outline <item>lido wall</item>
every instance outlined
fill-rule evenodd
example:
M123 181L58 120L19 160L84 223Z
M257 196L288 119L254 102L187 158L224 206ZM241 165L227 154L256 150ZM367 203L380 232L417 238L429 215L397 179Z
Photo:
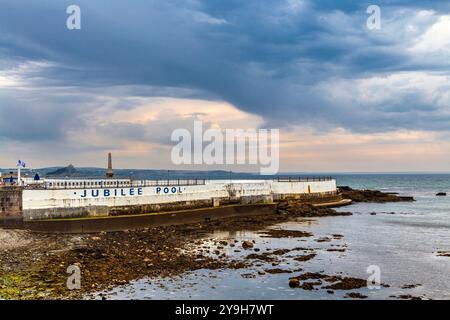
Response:
M41 184L22 187L0 188L0 218L11 216L27 221L49 219L110 216L138 214L167 211L171 211L230 205L271 203L289 198L302 199L306 201L323 202L337 197L336 180L329 178L309 178L303 179L250 180L165 180L161 181L153 180L134 181L126 180L44 180Z

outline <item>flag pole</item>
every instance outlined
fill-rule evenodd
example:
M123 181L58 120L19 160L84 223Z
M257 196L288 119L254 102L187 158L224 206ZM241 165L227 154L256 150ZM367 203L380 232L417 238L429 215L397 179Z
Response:
M21 184L21 166L19 163L18 168L18 174L17 172L18 176L17 175L18 183L19 187Z

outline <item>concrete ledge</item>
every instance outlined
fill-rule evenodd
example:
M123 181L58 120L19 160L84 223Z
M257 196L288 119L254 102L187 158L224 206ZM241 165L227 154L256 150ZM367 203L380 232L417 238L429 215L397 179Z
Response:
M276 204L255 204L251 205L233 205L220 207L159 213L136 215L83 218L75 219L59 219L32 221L24 221L24 227L31 230L40 232L63 233L93 233L103 231L114 231L140 229L147 227L186 224L199 222L216 220L228 217L243 216L266 214L272 214L275 212Z
M328 207L332 208L344 206L349 205L353 202L352 201L351 199L340 199L342 200L332 201L334 202L321 203L313 204L314 207Z

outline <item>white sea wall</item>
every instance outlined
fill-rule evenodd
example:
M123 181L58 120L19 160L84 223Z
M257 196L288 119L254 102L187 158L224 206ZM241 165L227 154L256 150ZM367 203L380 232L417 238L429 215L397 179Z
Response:
M282 182L274 180L212 180L200 185L180 186L168 186L162 185L158 186L111 188L102 188L40 189L25 189L22 196L23 210L54 208L110 207L128 206L190 201L212 199L216 198L258 196L269 195L287 195L336 192L336 180L321 181L304 181Z

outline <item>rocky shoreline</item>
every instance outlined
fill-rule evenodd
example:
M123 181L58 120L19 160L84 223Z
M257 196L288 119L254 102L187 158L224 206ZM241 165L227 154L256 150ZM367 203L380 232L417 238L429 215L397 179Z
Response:
M343 198L352 200L354 202L372 202L376 203L397 202L406 202L415 201L414 197L406 196L400 196L394 193L388 193L382 192L378 190L361 190L353 189L347 186L340 186L338 188Z
M191 224L150 228L139 230L78 235L42 234L19 230L0 230L0 237L15 240L0 244L0 276L3 281L0 285L0 299L79 299L90 293L108 289L144 277L154 278L179 276L186 272L201 269L245 269L252 268L252 261L273 259L272 263L276 266L275 256L285 254L291 250L283 252L258 253L257 247L253 249L253 243L232 241L206 241L214 231L238 231L247 230L260 232L265 237L309 237L314 235L302 231L270 229L267 228L280 223L329 216L344 216L352 214L347 212L338 212L329 208L316 207L295 201L288 201L279 203L275 214L269 214L226 218L222 220ZM80 290L69 290L66 285L68 275L67 268L72 265L78 266L82 273L82 284ZM233 248L237 250L253 250L252 254L247 255L247 259L230 260L224 252L224 248ZM383 201L398 196L362 191L358 194L366 194L368 199L376 199ZM296 257L296 261L307 261L315 258L315 253L304 247L304 253ZM259 272L271 273L289 272L275 268ZM343 192L344 198L350 195L355 198L355 190ZM346 279L328 278L328 280L347 281ZM337 248L342 252L345 248Z

